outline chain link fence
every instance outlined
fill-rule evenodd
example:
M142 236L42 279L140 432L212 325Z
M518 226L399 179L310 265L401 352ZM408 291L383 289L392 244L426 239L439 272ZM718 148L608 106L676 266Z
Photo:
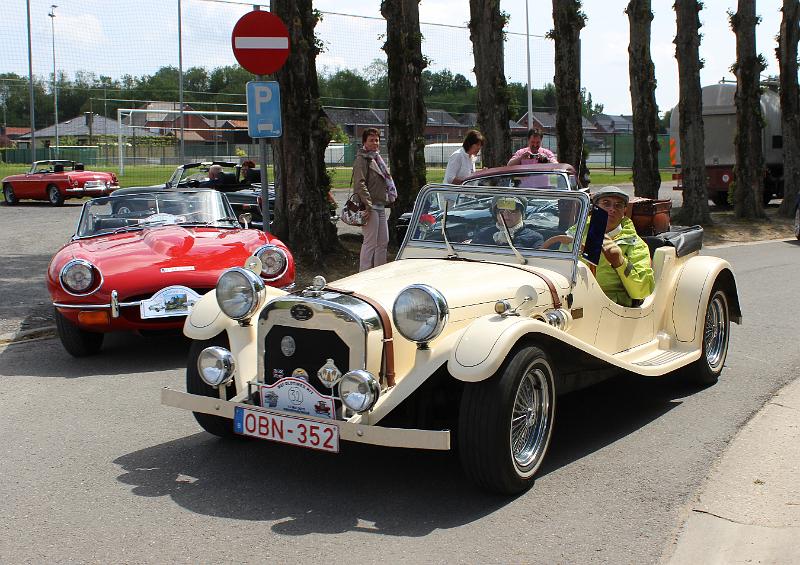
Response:
M3 3L6 24L0 32L0 102L3 128L0 134L0 157L2 172L17 172L34 159L62 158L82 161L89 167L117 172L123 185L162 182L180 161L240 161L258 156L258 146L247 135L245 98L229 38L237 19L252 9L254 4L229 0L151 0L108 2L101 0L61 0L56 8L49 0L29 0L37 154L31 155L26 2ZM385 55L381 48L385 40L386 22L381 17L324 12L315 32L323 50L316 61L319 74L328 77L345 68L374 84L385 70ZM365 127L377 127L384 135L388 133L386 99L329 96L321 101L338 134L326 153L326 161L333 170L349 168ZM446 96L427 102L428 116L425 133L429 178L436 180L451 153L459 148L466 131L475 127L476 109L462 98ZM432 73L448 71L475 84L473 55L466 21L445 25L422 22L423 51ZM587 135L592 166L629 167L633 157L629 135ZM541 36L530 36L531 84L537 89L553 81L553 44ZM527 84L526 35L507 31L505 49L505 70L509 82ZM525 106L512 108L512 137L515 150L526 143ZM185 109L195 113L183 119L184 158L180 157L179 66L183 69ZM543 144L555 150L556 138L549 132Z

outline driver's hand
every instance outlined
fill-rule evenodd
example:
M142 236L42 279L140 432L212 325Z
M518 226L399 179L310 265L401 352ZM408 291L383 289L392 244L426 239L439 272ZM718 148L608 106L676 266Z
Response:
M603 254L613 268L619 268L624 262L624 255L621 249L612 238L607 235L604 237L602 249Z

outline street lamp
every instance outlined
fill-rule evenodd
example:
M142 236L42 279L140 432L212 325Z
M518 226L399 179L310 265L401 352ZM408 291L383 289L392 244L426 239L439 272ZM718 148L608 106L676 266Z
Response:
M56 62L55 53L55 34L54 30L55 8L59 7L56 5L51 5L51 10L48 15L51 19L52 45L53 71L53 85L54 107L55 134L56 159L59 155L58 113L57 94Z

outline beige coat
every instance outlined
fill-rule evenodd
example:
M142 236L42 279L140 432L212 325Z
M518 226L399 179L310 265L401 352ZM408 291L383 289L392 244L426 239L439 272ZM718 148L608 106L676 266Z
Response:
M352 186L353 190L359 197L362 203L370 207L376 204L385 206L387 202L386 198L387 186L385 181L375 160L367 156L367 153L362 149L358 151L353 164L353 171Z

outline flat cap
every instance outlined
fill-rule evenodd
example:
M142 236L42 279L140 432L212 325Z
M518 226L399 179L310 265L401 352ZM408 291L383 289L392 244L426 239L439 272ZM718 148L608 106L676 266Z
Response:
M624 191L620 188L616 186L606 186L602 187L592 194L592 202L596 204L599 199L605 196L614 196L622 198L627 206L629 199L629 195Z

